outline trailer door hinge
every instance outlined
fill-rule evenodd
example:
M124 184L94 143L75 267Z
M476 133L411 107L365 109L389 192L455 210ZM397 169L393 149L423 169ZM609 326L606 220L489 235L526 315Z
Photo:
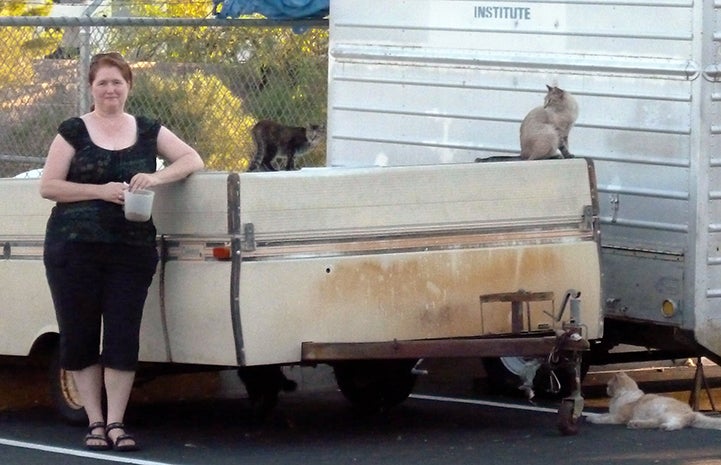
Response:
M619 194L611 194L610 199L611 208L612 212L612 217L611 221L612 223L616 223L617 222L618 214L620 206L620 199Z

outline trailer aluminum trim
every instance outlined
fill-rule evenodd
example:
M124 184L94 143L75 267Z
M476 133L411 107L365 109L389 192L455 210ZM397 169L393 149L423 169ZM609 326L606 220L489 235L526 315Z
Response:
M600 216L599 218L602 224L633 227L643 229L662 231L677 232L687 233L689 229L687 225L675 224L647 221L640 221L604 216Z
M451 249L490 247L511 243L518 245L547 244L581 240L592 241L595 237L593 231L579 232L579 220L575 226L569 225L553 229L542 227L533 232L508 230L490 231L485 230L471 231L465 234L428 235L424 236L413 235L406 237L385 237L365 238L361 236L356 240L334 241L265 243L257 244L250 250L242 253L243 261L253 261L279 258L290 259L322 256L326 257L380 253L429 251Z
M452 223L440 226L433 224L403 224L378 228L370 226L364 227L335 228L324 230L315 230L311 229L305 232L284 231L280 232L259 230L253 226L252 240L248 240L249 234L244 234L244 251L249 252L262 245L271 246L282 244L309 244L315 242L336 242L340 243L351 240L356 241L363 240L391 239L403 240L404 238L458 236L475 234L482 230L486 232L491 231L508 232L512 234L515 230L521 230L530 226L539 229L549 230L558 229L578 229L583 222L584 212L582 207L574 216L523 219L523 221L488 221L481 223ZM245 223L246 227L254 223Z
M701 72L700 65L692 60L684 60L642 57L605 57L601 55L543 53L530 54L515 52L482 51L465 49L445 49L441 48L425 49L396 46L383 46L340 44L332 47L330 53L339 64L357 61L365 61L377 63L409 62L424 66L437 66L442 65L451 66L470 65L482 67L505 67L539 69L551 68L567 72L580 73L596 73L600 71L635 75L639 74L662 75L690 80L697 79ZM672 37L645 37L652 40L665 39L672 40ZM674 39L691 40L690 36L686 35Z

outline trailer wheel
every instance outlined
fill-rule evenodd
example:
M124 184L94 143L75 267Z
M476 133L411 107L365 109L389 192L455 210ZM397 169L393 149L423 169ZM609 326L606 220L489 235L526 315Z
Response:
M561 433L566 436L579 434L579 418L576 417L574 413L574 403L573 399L564 399L559 406L558 415L558 428Z
M87 422L87 417L71 373L61 368L59 360L59 349L57 345L53 349L48 367L49 372L50 392L54 408L63 419L69 423L75 425L80 425Z
M361 360L341 362L334 365L334 373L339 389L344 396L355 408L364 413L375 413L388 410L406 400L415 386L416 376L412 371L418 360Z
M500 395L516 397L524 394L519 388L522 383L521 378L506 367L503 363L502 359L498 357L489 357L481 359L485 370L489 393L493 395Z

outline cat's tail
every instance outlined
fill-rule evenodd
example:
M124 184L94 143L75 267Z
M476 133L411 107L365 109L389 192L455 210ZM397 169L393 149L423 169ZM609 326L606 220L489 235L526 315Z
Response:
M476 163L497 162L514 161L518 161L522 159L518 156L492 156L487 158L476 158L475 161Z
M716 429L721 430L721 417L711 417L699 412L696 412L692 422L691 426L698 428L709 429Z

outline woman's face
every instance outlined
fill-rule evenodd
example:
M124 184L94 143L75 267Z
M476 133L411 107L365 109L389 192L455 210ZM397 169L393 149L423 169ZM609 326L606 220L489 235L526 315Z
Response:
M98 69L94 80L91 85L91 91L94 102L96 108L106 110L123 110L130 88L129 83L124 79L120 70L114 66L103 66Z

